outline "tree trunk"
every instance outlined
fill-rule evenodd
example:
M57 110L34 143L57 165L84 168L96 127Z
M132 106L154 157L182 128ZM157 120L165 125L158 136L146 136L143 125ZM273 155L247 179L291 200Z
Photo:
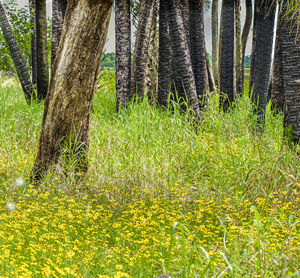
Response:
M154 4L155 0L141 0L141 3L139 21L137 31L135 46L133 58L132 71L131 92L131 96L136 95L140 97L144 97L145 85L145 81L147 66L147 58L149 46L151 26L153 16Z
M223 16L221 24L222 24L222 43L221 47L220 82L220 88L221 92L226 93L228 97L229 101L233 102L236 94L235 69L235 28L234 11L235 13L234 4L234 0L223 0Z
M116 83L117 105L117 112L120 109L125 107L128 100L130 96L131 76L131 27L130 4L130 0L116 0L115 2L116 16L115 14L116 42Z
M185 34L187 39L188 45L190 48L190 42L191 44L190 37L190 9L189 4L190 0L180 0L180 5L183 21L185 30Z
M63 26L64 18L67 2L67 0L52 0L52 38L51 59L51 65L53 65L60 39Z
M167 0L160 0L159 15L159 53L158 76L158 103L163 107L167 108L168 104L168 98L170 90L171 84L171 47L169 30L168 21L168 13Z
M246 0L246 17L244 26L241 39L242 48L241 67L241 75L240 79L241 85L241 92L244 92L244 69L245 65L244 64L245 54L247 43L248 38L251 26L252 20L252 0Z
M210 64L209 58L208 56L208 52L206 55L206 64L208 76L209 89L211 92L216 90L216 86L212 71Z
M45 102L45 106L42 127L38 152L33 171L33 179L39 180L44 176L50 165L58 163L62 147L67 144L70 146L78 162L78 170L83 171L87 171L87 156L89 144L89 126L91 109L94 90L100 65L102 52L106 39L112 4L112 0L83 0L79 1L69 1L66 12L64 28L62 33L61 40L52 69L52 74L48 93Z
M253 97L255 104L258 104L259 108L264 111L266 109L270 74L272 57L273 43L274 28L275 14L275 9L270 10L262 4L264 0L259 0L257 8L260 10L256 10L256 35L255 58L254 62L253 83Z
M184 99L189 105L193 111L195 117L200 118L200 110L199 101L197 95L196 86L193 71L190 53L183 20L181 12L179 0L169 0L167 5L168 11L168 19L170 31L170 37L172 49L172 58L174 62L175 78L175 84L178 95L178 97Z
M237 93L241 93L242 92L241 81L241 71L242 73L241 64L242 64L241 59L242 54L241 43L241 29L240 10L240 0L235 0L235 47L235 56L236 66L235 64L236 70L236 91Z
M251 60L250 76L249 79L249 92L252 93L253 85L254 66L255 62L256 54L256 29L257 13L256 11L257 7L256 0L254 3L254 14L253 31L252 47Z
M37 83L37 49L36 30L36 12L35 14L36 8L36 0L29 0L30 13L31 29L31 52L32 72L32 84L35 86Z
M189 0L189 8L190 12L189 14L190 32L189 37L190 35L190 44L191 58L196 87L197 93L198 98L201 99L209 90L209 84L207 67L206 62L206 52L204 30L203 2L203 0Z
M218 4L219 0L212 0L212 12L211 16L212 26L212 70L215 83L217 83L219 79L218 62L219 55L218 53L219 47L219 43L218 39L219 35L218 28L219 23L218 20Z
M9 50L20 82L27 102L30 102L32 96L33 97L34 97L32 84L30 80L30 78L27 72L26 66L23 60L19 49L16 40L14 36L10 25L4 9L0 1L0 26L5 40L7 44Z
M36 3L36 25L37 47L37 98L40 100L44 100L47 94L49 79L49 69L48 58L47 35L47 31L46 8L46 0L38 0Z

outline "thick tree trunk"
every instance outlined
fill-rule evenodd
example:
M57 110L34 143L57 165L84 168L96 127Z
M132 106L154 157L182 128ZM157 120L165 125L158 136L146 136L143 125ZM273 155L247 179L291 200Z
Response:
M209 91L209 84L207 67L206 62L206 49L205 44L204 25L203 4L203 0L189 0L189 8L190 12L189 14L190 32L189 37L190 35L190 44L191 58L196 87L197 95L199 99Z
M189 48L191 43L190 38L190 9L189 4L190 0L180 0L180 5L183 21L185 29L185 33L187 40ZM201 1L203 0L198 0Z
M234 12L235 12L234 5L234 0L223 0L223 16L221 24L222 24L222 43L221 47L220 82L220 88L221 92L226 93L228 97L229 101L233 102L236 94L235 69L235 22L234 17L235 19Z
M144 97L145 85L145 81L147 66L147 60L149 45L150 38L151 26L153 15L154 6L155 0L141 0L141 3L139 21L137 31L135 46L133 58L132 71L131 92L131 96L136 95L140 97Z
M25 64L23 60L17 44L16 40L14 36L10 25L4 9L0 1L0 26L5 40L7 44L9 50L20 82L26 99L28 103L29 102L33 96L33 89Z
M131 80L131 27L130 4L130 0L116 0L115 2L116 16L115 14L116 42L116 83L117 105L117 112L120 109L125 107L128 100L130 96Z
M244 63L246 48L249 34L252 22L252 0L246 0L246 17L244 26L241 39L242 48L241 67L241 75L240 79L241 85L241 92L244 92L244 67L245 67Z
M168 98L171 86L171 47L169 30L168 21L168 13L167 0L160 0L159 15L159 52L158 75L158 103L163 107L167 108L168 104Z
M178 97L184 99L189 105L193 111L196 118L200 117L200 110L199 101L197 95L196 86L193 71L190 52L189 50L188 41L185 33L185 29L181 11L180 6L179 0L169 0L167 5L168 11L168 19L170 31L170 37L172 49L172 57L174 65L175 75L175 84L178 95Z
M37 98L41 100L45 99L47 94L49 79L49 68L48 57L47 34L47 30L46 7L46 0L37 0L36 3L36 25L37 47Z
M113 0L81 0L79 1L69 1L67 8L64 27L61 38L61 42L58 49L57 56L53 64L52 73L49 89L45 102L45 108L38 152L33 171L33 179L40 180L46 172L50 165L57 163L61 152L61 148L66 144L72 148L73 153L78 160L78 170L87 171L87 156L89 144L89 126L92 101L103 49L106 39L112 4Z
M37 49L36 30L36 0L29 0L30 13L31 31L31 52L32 72L32 84L35 86L37 82Z
M52 38L51 59L51 65L53 64L56 54L60 39L63 26L64 18L67 2L67 0L52 0Z
M218 4L219 0L212 0L212 12L211 16L212 26L212 70L215 83L217 83L219 79L218 62L219 55L218 53L219 47L219 43L218 39L219 35L218 28L219 28L218 13Z
M242 64L241 59L242 54L241 43L241 28L240 9L240 0L235 0L235 47L236 75L236 91L237 93L241 93L242 92L241 79L241 71L242 73L241 64Z
M253 83L253 97L255 104L258 104L259 108L264 111L266 109L270 74L272 57L273 43L274 28L275 16L275 9L270 10L260 3L265 0L258 0L261 1L258 6L259 10L256 13L256 35L255 58L254 62Z

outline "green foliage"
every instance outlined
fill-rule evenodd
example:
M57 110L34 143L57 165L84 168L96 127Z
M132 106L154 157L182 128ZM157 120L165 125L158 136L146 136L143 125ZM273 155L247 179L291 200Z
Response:
M103 53L102 58L101 65L102 69L104 67L111 68L115 68L115 61L116 57L115 53Z

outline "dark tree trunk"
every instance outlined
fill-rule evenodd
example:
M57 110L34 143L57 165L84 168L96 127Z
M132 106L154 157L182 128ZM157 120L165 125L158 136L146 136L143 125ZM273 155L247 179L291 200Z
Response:
M135 46L133 58L132 70L131 91L131 96L136 95L140 97L144 97L145 85L145 81L147 66L147 60L149 45L150 38L151 26L153 15L154 6L155 0L141 0L141 3L139 21L137 31Z
M47 94L49 79L49 67L48 58L47 35L47 31L46 8L46 0L37 0L36 3L36 26L37 48L37 98L40 100L44 100Z
M212 0L212 12L211 16L212 24L212 70L215 83L217 83L219 79L218 62L219 55L218 51L219 47L218 29L219 25L218 16L218 4L219 0Z
M215 81L213 74L212 69L210 65L209 57L208 56L208 52L206 55L206 64L208 76L209 89L211 92L216 90L216 86Z
M189 0L189 6L190 14L189 12L190 34L190 44L191 58L196 87L198 98L202 98L202 96L206 94L209 90L209 84L207 67L206 62L206 49L205 44L204 25L203 4L203 0Z
M183 19L183 21L185 29L185 33L189 47L190 47L190 9L189 4L190 0L180 0L180 6Z
M83 171L87 171L87 156L89 144L89 126L92 101L103 49L105 43L113 0L82 0L80 1L70 1L67 8L64 27L61 38L61 42L52 70L52 74L48 93L45 102L45 106L42 127L38 152L33 171L33 179L39 180L44 176L50 165L58 163L62 147L66 144L70 145L78 163L78 170Z
M17 44L16 40L14 36L10 25L4 9L0 1L0 26L5 40L8 46L17 74L23 90L26 101L30 103L31 97L34 97L32 84L30 80L30 78L27 72L26 66L23 60Z
M236 65L235 63L236 73L236 91L237 93L241 93L242 92L241 81L241 71L242 73L241 64L242 64L241 61L242 52L241 45L241 27L240 8L240 0L234 0L235 2L235 57Z
M172 49L172 57L174 65L175 75L175 84L178 95L179 98L183 98L190 106L194 113L195 117L200 117L200 110L199 101L197 95L196 86L193 71L190 52L189 50L187 38L185 33L185 29L181 11L180 6L179 0L169 0L167 5L168 11L168 19L170 31L170 37Z
M246 17L244 26L241 39L242 48L241 67L241 76L240 80L241 84L241 92L244 92L244 69L245 65L244 64L245 54L248 38L251 26L252 20L252 0L246 0Z
M67 0L52 0L52 38L51 59L51 65L53 64L56 54L58 48L62 30L63 26L64 18L67 2Z
M253 97L255 104L258 104L259 108L264 111L266 109L270 75L272 55L273 45L274 26L275 16L275 9L270 10L261 3L265 0L260 0L257 2L256 17L256 34L255 57L254 63L253 82Z
M169 33L168 20L168 15L167 4L168 0L160 0L159 15L159 53L158 76L158 103L163 107L167 108L168 104L168 98L171 86L171 49L170 51L171 46Z
M254 13L253 30L252 48L251 57L251 66L250 70L249 85L249 90L251 94L253 87L253 82L254 68L256 52L256 29L257 13L256 11L257 5L255 0L254 5Z
M131 27L130 4L130 0L116 0L115 3L116 14L115 17L116 39L116 83L117 105L117 111L122 108L124 108L130 96L131 80Z
M37 82L37 49L36 30L36 12L35 14L36 8L36 0L29 0L30 14L30 19L32 28L31 29L31 52L32 72L32 84L35 86Z
M221 51L220 74L220 88L221 92L226 93L228 97L229 101L233 102L236 94L235 79L235 27L234 29L235 22L234 18L235 11L234 4L234 0L223 0L223 15L221 25L222 23L222 34Z

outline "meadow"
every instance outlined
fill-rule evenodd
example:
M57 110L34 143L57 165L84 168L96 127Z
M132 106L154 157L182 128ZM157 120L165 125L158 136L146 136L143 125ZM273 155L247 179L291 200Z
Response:
M12 80L2 80L0 90L0 277L154 277L165 274L175 277L300 277L299 229L300 225L299 195L300 189L300 148L292 143L283 127L283 114L271 112L269 104L265 117L265 125L260 125L248 95L239 97L226 114L219 108L220 94L216 92L211 94L209 103L203 111L200 124L195 125L190 119L189 113L181 113L178 105L171 103L172 109L166 111L149 104L146 100L138 104L133 103L118 115L115 110L115 91L112 74L103 77L95 94L92 113L90 136L89 169L86 177L74 170L76 162L62 157L61 165L49 173L38 189L28 179L34 162L37 149L43 109L43 103L26 104L19 86Z

